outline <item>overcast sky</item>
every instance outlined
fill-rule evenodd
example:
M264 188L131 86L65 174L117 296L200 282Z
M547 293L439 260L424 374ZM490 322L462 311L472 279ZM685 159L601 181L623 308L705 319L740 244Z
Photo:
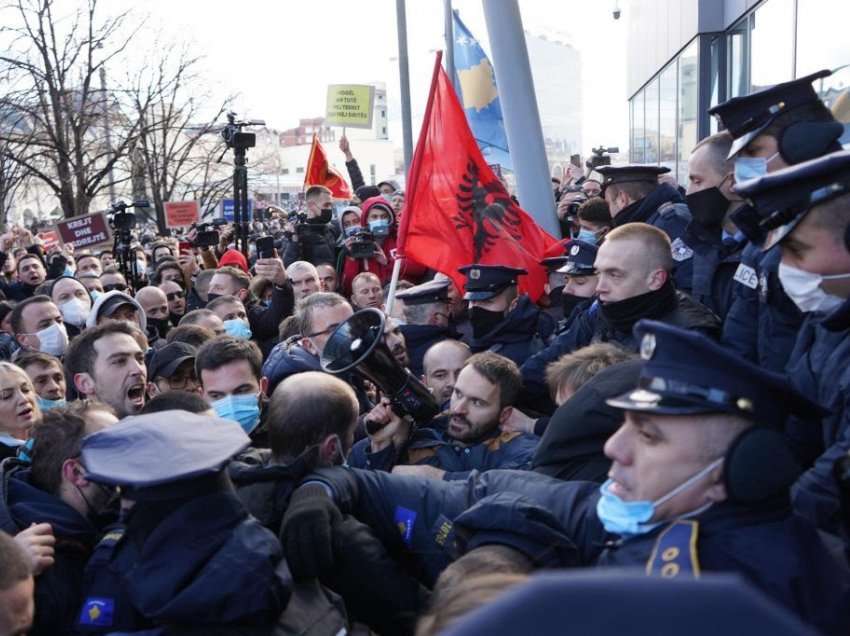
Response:
M390 107L390 136L401 145L395 0L241 0L237 2L218 0L110 0L101 4L103 10L116 11L123 7L147 13L149 26L160 31L162 41L191 42L195 51L205 56L204 71L217 94L238 93L237 109L242 116L265 119L269 125L281 129L293 127L299 118L323 115L327 84L386 82ZM627 146L628 122L625 73L625 19L612 20L613 0L520 0L524 28L531 33L560 33L581 52L583 67L583 152L600 143ZM407 0L407 10L414 139L418 135L436 49L443 48L443 0ZM454 0L454 7L485 49L490 52L481 0Z

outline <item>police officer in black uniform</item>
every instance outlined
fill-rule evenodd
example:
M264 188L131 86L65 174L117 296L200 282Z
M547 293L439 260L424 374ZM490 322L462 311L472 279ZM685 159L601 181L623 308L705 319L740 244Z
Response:
M297 490L292 499L301 503L297 513L284 518L285 550L294 572L309 572L314 566L314 553L324 549L312 543L312 537L322 536L329 511L339 506L368 524L389 547L401 549L428 565L432 575L447 564L436 555L435 544L449 543L454 519L486 498L506 492L555 515L574 544L579 566L640 567L650 576L695 578L702 572L734 572L826 634L844 634L850 625L846 608L850 593L850 572L825 547L813 525L790 512L787 490L799 472L780 427L787 414L821 413L820 408L793 390L784 378L743 360L701 335L657 322L643 321L635 329L644 363L637 386L608 403L625 411L625 423L606 443L605 453L613 460L608 482L600 486L583 482L561 482L528 472L492 470L463 482L420 481L373 471L329 469L311 476L303 495ZM516 512L517 523L533 523L538 516L527 512L527 505L499 506L500 513Z
M594 303L596 286L596 271L594 266L597 250L595 245L579 240L573 240L570 244L562 266L558 272L566 277L561 297L564 315L563 320L559 323L557 332L561 333L567 330L577 315L582 312L589 309Z
M499 265L474 264L458 268L466 277L464 300L470 301L470 320L473 331L469 344L473 352L489 350L500 354L520 365L530 356L544 348L555 329L555 321L533 303L527 295L519 295L517 287L518 276L528 273L523 269Z
M425 353L434 343L447 339L460 339L460 335L454 328L450 320L449 297L449 286L453 283L448 279L443 280L433 280L396 293L396 298L403 301L406 324L400 326L401 332L404 336L410 361L409 368L416 376L421 376L423 372L422 364Z
M841 149L838 140L844 130L820 99L812 86L812 82L829 76L831 72L826 70L724 102L709 111L735 140L728 156L735 159L735 184ZM759 245L765 238L758 225L761 219L758 211L750 206L736 211L731 218L753 243L742 251L741 262L734 276L733 301L725 320L722 341L740 354L774 371L782 371L787 362L804 316L784 292L778 278L780 255L777 249L762 251Z
M658 176L670 172L668 167L647 165L630 165L626 166L603 166L596 169L604 178L602 186L604 199L609 205L615 228L633 222L643 222L657 227L667 234L671 242L671 250L674 262L673 278L677 289L689 293L692 283L692 261L693 251L684 241L685 230L692 218L684 199L678 189L668 184L658 182Z

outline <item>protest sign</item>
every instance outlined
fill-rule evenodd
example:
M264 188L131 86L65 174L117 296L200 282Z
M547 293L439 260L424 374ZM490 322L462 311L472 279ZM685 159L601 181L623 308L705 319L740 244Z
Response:
M369 85L329 85L327 95L326 121L327 125L357 128L372 128L374 97L374 87Z
M101 212L66 219L57 223L56 228L63 244L71 244L76 249L84 248L111 242L112 239L105 213Z
M175 202L166 202L164 205L166 227L170 228L187 227L199 222L200 218L200 209L197 201L179 201Z

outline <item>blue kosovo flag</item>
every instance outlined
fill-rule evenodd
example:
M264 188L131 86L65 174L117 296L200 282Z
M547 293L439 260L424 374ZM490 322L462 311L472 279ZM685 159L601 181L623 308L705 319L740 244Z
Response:
M457 11L453 11L454 58L456 77L455 85L459 90L459 96L472 132L485 159L490 164L499 164L504 168L512 170L512 166L493 67L480 45L461 20Z

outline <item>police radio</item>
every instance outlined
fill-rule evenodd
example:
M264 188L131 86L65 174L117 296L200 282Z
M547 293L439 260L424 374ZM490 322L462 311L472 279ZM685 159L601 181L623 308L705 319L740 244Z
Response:
M435 399L428 389L408 370L398 363L384 342L385 317L381 311L368 307L355 313L332 332L323 350L320 361L323 371L336 375L354 371L375 384L390 401L395 412L400 416L408 415L418 422L426 422L438 414L439 408Z

